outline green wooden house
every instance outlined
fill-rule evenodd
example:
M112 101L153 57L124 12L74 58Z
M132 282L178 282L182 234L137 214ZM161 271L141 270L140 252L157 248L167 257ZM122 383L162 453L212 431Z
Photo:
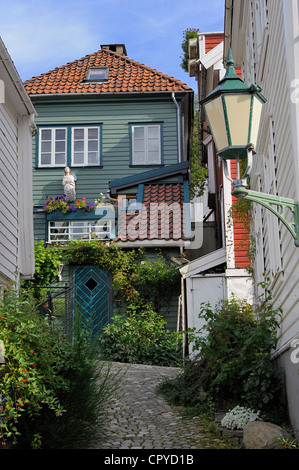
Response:
M124 44L112 45L103 45L99 51L26 81L24 85L33 102L38 114L36 119L37 131L33 144L33 184L35 241L44 240L49 247L54 243L64 243L70 239L96 239L110 241L126 248L143 246L150 252L157 248L162 248L177 257L190 237L188 182L193 116L193 90L178 80L128 58ZM80 266L64 267L63 276L73 278L76 294L80 293L83 303L91 302L100 309L106 304L107 320L112 314L108 274L93 266ZM64 199L69 189L71 195L68 203L71 209L68 213L46 210L58 198ZM169 326L174 326L176 319L176 310L168 315ZM74 179L64 187L65 167L70 169L69 179ZM78 210L78 199L83 206L89 210ZM105 201L105 205L97 204L99 200Z

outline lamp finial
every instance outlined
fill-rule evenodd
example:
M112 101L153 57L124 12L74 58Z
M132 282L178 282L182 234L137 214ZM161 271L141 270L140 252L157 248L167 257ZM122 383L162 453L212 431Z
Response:
M229 48L228 53L226 64L227 68L225 78L238 78L238 77L235 70L235 62L233 58L231 48Z

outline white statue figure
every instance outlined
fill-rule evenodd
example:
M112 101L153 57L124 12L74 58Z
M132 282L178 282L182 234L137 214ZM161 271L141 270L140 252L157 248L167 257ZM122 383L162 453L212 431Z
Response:
M64 193L66 197L66 202L74 202L76 199L75 183L76 179L76 175L72 175L69 167L66 167L64 171L65 175L63 179L62 183L64 187Z

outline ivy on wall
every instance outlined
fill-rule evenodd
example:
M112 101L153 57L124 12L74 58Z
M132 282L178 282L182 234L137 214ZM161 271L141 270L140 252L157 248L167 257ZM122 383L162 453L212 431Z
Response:
M89 241L73 241L69 243L64 255L67 262L75 265L86 264L97 265L110 271L113 277L113 282L112 287L121 295L128 305L138 310L150 305L157 311L165 305L170 298L173 292L180 289L180 273L177 268L171 261L164 257L162 253L156 253L157 260L153 261L147 258L142 248L129 250L122 249L112 242L100 242L96 240Z

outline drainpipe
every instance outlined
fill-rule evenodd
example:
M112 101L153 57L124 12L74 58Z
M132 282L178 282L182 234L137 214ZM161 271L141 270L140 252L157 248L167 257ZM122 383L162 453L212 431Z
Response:
M180 164L182 161L181 142L181 116L180 107L175 97L175 93L173 91L172 94L172 99L177 109L177 124L178 142L178 160Z

